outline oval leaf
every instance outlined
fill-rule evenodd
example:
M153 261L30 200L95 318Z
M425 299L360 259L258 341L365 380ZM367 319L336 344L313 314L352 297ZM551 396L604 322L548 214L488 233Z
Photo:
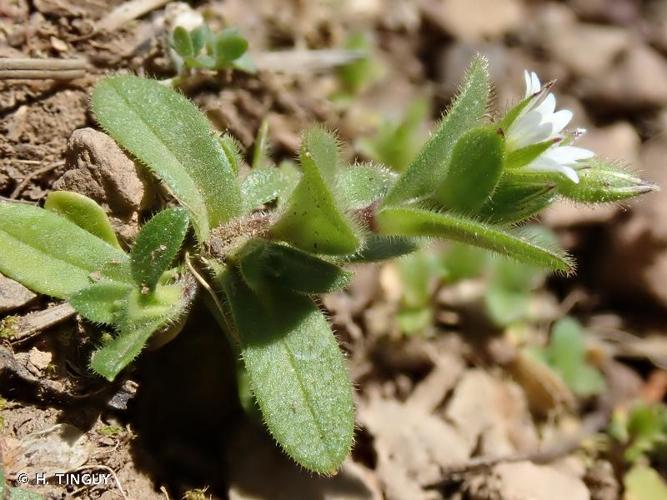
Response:
M231 165L219 141L212 132L204 115L186 98L156 81L132 76L117 76L105 79L96 85L92 97L92 108L97 121L119 144L129 151L164 181L180 202L190 211L199 241L206 241L211 229L241 214L242 206L239 187Z
M105 265L114 261L122 265L128 261L128 255L66 219L47 210L23 204L0 202L0 272L37 292L60 298L66 298L77 291L90 285L92 273L100 272Z
M62 191L49 192L45 203L44 208L60 215L68 219L87 231L117 248L121 248L110 222L106 213L94 200L76 192Z
M73 294L68 301L76 310L81 316L94 323L109 324L115 324L118 318L117 315L123 308L123 303L132 288L129 284L107 281L96 283Z
M349 453L352 444L354 431L354 409L351 385L342 354L324 316L307 296L284 290L263 289L262 296L253 291L233 269L224 275L223 286L242 345L242 354L253 391L269 431L290 457L309 470L329 475L339 468Z
M132 275L138 286L145 286L153 290L161 276L169 267L180 250L187 231L189 219L186 211L179 208L165 209L156 215L141 228L131 252L131 265Z

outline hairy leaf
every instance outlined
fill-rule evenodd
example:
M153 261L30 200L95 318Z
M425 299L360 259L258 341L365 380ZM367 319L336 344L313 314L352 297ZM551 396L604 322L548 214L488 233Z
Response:
M459 93L454 101L435 134L429 139L416 158L399 179L385 200L385 205L395 205L408 200L428 197L445 176L454 147L459 138L467 131L480 124L486 110L490 88L487 62L482 56L473 59Z
M500 229L462 216L437 213L415 208L390 207L380 211L377 217L379 229L382 234L406 236L426 236L450 239L492 250L502 255L506 255L517 260L543 267L568 272L572 270L572 264L562 253L542 247L530 241L508 233Z
M29 205L0 202L0 272L20 282L34 291L59 298L66 298L75 292L91 284L91 274L98 272L109 262L127 263L128 255L66 219L49 211Z
M354 410L351 385L342 355L324 316L307 296L281 289L264 288L261 295L253 291L236 272L232 271L224 275L223 286L242 345L242 354L254 393L269 431L290 457L307 469L329 475L339 468L350 451L354 430Z
M118 313L123 309L125 301L132 288L130 284L110 281L101 281L79 291L72 295L68 300L72 306L76 309L79 314L90 321L103 324L113 324L117 322L118 318Z
M308 294L328 293L345 287L349 282L351 274L336 265L299 250L283 245L261 241L255 241L241 262L241 269L248 282L257 282L261 284L264 280L268 280L275 286L281 287ZM253 276L254 280L247 277Z
M154 293L143 294L138 290L133 290L128 294L123 311L118 315L123 318L119 326L117 335L108 343L93 353L91 360L91 369L111 382L129 364L137 357L149 339L156 331L174 321L182 314L184 303L182 296L182 287L177 285L159 286Z
M214 136L204 115L186 98L156 81L132 76L115 76L103 80L95 86L92 97L92 108L98 122L119 144L128 150L164 181L177 198L190 212L199 240L205 242L211 229L239 215L242 208L240 190L231 165L218 139Z
M277 199L281 202L287 200L299 181L300 175L298 171L287 164L279 167L273 167L269 166L253 169L243 181L241 187L244 208L244 212L249 212Z
M303 250L315 253L332 255L353 253L359 247L359 240L349 220L339 209L327 183L334 180L337 165L335 141L331 135L319 129L314 129L305 136L301 154L302 176L289 201L281 217L271 230L274 237L284 240Z
M416 250L418 246L414 239L400 236L391 236L372 234L368 236L360 250L346 259L348 261L352 263L369 262L376 262L390 259L411 253Z
M68 219L87 231L117 248L121 248L107 215L105 211L93 200L79 193L66 191L54 191L49 193L44 204L44 208L60 215Z
M342 205L347 209L352 210L364 208L381 199L389 190L397 178L396 174L380 166L369 164L361 164L352 166L341 171L337 178L337 192Z
M178 208L172 208L161 211L142 227L131 250L131 268L133 277L139 286L145 286L153 290L162 275L169 267L180 250L187 232L189 220L186 210Z
M487 127L479 127L471 130L462 135L455 145L447 172L436 191L434 197L441 206L465 214L474 214L490 197L499 181L503 170L504 140L494 129Z

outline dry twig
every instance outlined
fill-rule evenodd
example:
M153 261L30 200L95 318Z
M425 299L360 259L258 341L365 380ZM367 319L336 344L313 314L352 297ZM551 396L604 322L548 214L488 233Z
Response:
M84 59L27 58L0 58L0 79L46 79L67 80L84 77L88 68L88 62Z

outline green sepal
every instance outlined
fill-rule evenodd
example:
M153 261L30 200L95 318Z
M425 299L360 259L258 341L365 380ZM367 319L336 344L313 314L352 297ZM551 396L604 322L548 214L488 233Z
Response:
M507 111L507 112L503 118L498 124L498 127L504 131L507 131L514 122L525 109L532 100L535 99L535 96L528 96Z
M447 172L435 192L434 198L442 207L466 214L474 214L491 196L503 172L504 142L503 137L494 129L487 127L478 127L470 130L462 135L454 147Z
M352 388L342 354L324 316L308 296L286 290L265 287L260 294L248 286L236 270L230 269L223 275L222 284L242 348L242 355L254 394L269 431L286 453L299 464L309 470L323 474L332 474L339 468L350 452L354 431L354 409Z
M142 227L131 250L130 259L132 275L136 283L141 287L146 287L150 290L154 289L163 273L167 270L180 250L187 232L189 221L187 211L180 208L171 208L159 212Z
M462 135L472 128L480 125L486 111L490 90L488 64L485 58L478 56L472 61L459 92L449 110L441 122L436 132L427 142L415 159L402 175L384 200L384 206L394 205L414 199L423 199L431 195L434 189L446 175L454 145Z
M307 253L287 246L259 240L255 240L248 245L241 260L241 270L248 284L258 283L258 287L267 280L274 286L286 288L300 293L311 294L327 293L344 288L350 281L352 274L336 265Z
M509 224L519 222L530 218L536 215L554 201L557 195L556 183L539 179L531 179L530 175L524 175L505 170L491 197L480 209L477 214L477 218L490 223L499 224Z
M572 272L573 265L564 252L553 249L549 249L493 226L463 216L432 212L422 209L406 207L389 207L380 211L377 216L378 231L382 234L415 237L434 237L455 240L497 252L522 262L565 272Z
M60 215L73 222L82 228L113 246L121 250L121 247L107 215L103 208L98 205L94 200L76 192L62 191L52 191L47 196L44 208Z
M133 288L130 284L111 281L100 281L73 294L68 301L77 311L82 316L91 322L110 325L115 323L119 320L118 315L123 309L128 295Z
M558 193L565 197L578 202L587 203L604 203L621 201L653 191L658 191L659 187L631 174L620 167L595 158L587 163L585 167L578 169L579 183L574 183L560 176L556 177Z
M236 175L218 139L213 133L205 116L185 97L154 80L125 75L106 78L95 86L92 96L92 109L100 125L120 144L162 179L179 201L190 213L199 241L205 243L211 229L241 214L242 203Z
M24 204L0 202L0 272L37 292L59 298L66 298L77 291L90 285L94 277L108 262L127 263L129 257L125 253L70 221L50 211Z
M558 142L558 140L549 140L529 145L512 151L507 154L505 160L505 168L510 169L515 169L527 165L537 158L548 149Z

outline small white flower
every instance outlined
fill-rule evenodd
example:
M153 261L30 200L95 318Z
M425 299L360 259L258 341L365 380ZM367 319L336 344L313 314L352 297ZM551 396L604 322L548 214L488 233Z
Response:
M576 170L580 165L580 161L593 157L594 153L589 150L569 145L561 145L564 138L563 131L573 117L573 113L566 109L556 111L556 100L554 95L548 91L550 86L543 87L536 73L525 71L526 97L529 101L509 127L506 133L507 148L509 152L523 148L529 145L552 141L552 145L536 158L522 168L533 171L548 171L561 173L577 184L580 180ZM584 131L579 131L577 136L581 135Z

